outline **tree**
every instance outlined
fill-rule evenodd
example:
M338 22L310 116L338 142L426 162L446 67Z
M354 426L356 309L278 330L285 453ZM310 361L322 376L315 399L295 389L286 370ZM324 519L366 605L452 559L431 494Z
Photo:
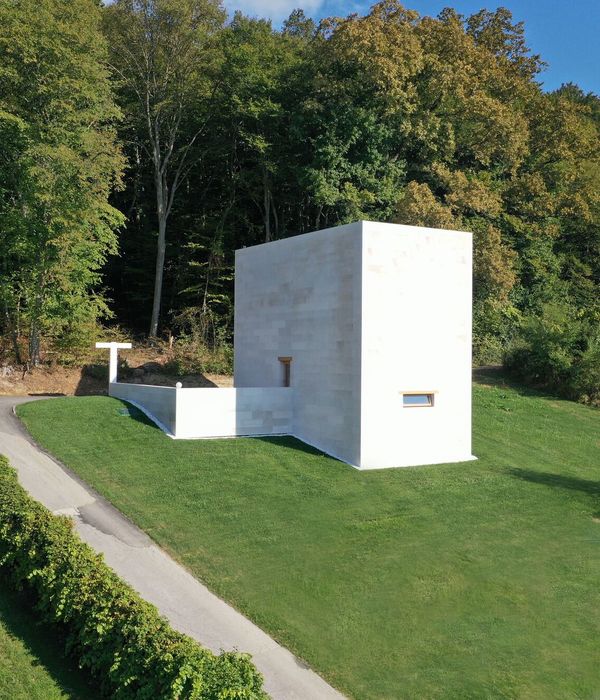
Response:
M99 28L99 8L93 0L77 0L67 3L57 0L0 0L0 137L2 144L0 160L0 214L3 226L0 241L0 297L3 308L3 329L12 335L17 359L21 359L18 338L22 332L28 336L28 358L33 365L39 363L42 337L46 335L56 338L69 334L109 312L98 286L107 256L117 250L115 230L123 221L119 212L107 204L110 190L119 185L123 160L115 138L114 125L120 114L113 100L106 63L106 46Z
M223 24L224 16L219 0L118 0L104 10L104 25L111 49L111 62L119 78L122 104L130 120L132 138L139 138L152 163L153 169L158 230L153 301L149 335L155 337L158 331L162 294L168 220L178 191L191 169L201 157L200 139L206 132L212 114L207 104L214 86L207 72L214 55L209 50L211 36Z
M474 233L474 352L480 362L498 362L520 331L522 317L539 316L546 305L560 300L588 324L600 321L600 99L570 84L548 95L537 81L543 62L527 48L524 29L504 7L466 17L447 7L437 18L423 17L394 0L381 0L366 15L326 18L317 25L300 11L293 12L279 31L269 21L237 15L225 28L204 31L197 73L190 71L190 103L182 112L178 141L168 164L172 181L180 153L208 118L208 124L187 154L180 186L187 196L176 198L170 215L164 301L165 317L182 320L187 332L195 325L207 339L230 337L233 251L237 248L363 218L468 230ZM129 120L122 132L132 163L125 194L116 199L130 215L124 247L129 257L111 262L112 274L132 311L126 318L138 323L140 304L148 296L154 253L147 245L153 219L155 166L140 101L125 80L120 91ZM111 41L119 50L130 38Z

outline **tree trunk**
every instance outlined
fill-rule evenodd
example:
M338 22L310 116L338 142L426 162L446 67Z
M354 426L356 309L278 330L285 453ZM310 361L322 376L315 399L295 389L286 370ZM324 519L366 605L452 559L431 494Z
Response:
M263 204L264 208L265 236L265 242L271 242L270 214L271 210L270 199L270 193L268 183L268 177L266 167L263 171L263 194L264 200Z
M40 331L36 320L33 320L30 326L29 349L29 359L31 366L38 367L40 360Z
M157 337L161 302L166 245L166 216L160 213L158 222L159 228L155 272L155 278L152 313L149 334L151 338Z
M23 364L23 362L19 344L19 338L18 325L15 321L14 323L9 310L7 302L5 300L5 320L7 332L10 336L13 347L13 351L15 358L16 364Z

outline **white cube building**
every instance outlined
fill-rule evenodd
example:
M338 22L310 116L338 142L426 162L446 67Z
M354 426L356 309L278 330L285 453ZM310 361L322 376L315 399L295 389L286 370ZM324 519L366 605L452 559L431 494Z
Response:
M236 389L251 387L280 387L288 385L293 389L291 433L303 441L360 469L384 468L471 460L472 235L462 232L362 221L247 248L236 252L234 382Z
M242 249L236 252L235 289L234 388L220 389L151 386L116 382L117 343L98 344L111 350L110 395L136 405L174 439L290 434L362 470L471 460L472 237L470 233L363 221Z

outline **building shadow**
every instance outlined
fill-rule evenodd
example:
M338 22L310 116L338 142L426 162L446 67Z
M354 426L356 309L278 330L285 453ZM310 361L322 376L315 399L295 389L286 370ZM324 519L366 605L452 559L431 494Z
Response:
M278 436L247 436L252 439L261 441L281 447L316 456L324 456L335 461L339 461L333 457L291 435L280 435Z
M20 640L32 658L34 666L43 666L66 697L72 700L84 700L99 696L99 689L93 687L92 677L78 668L76 663L63 655L64 643L60 636L60 629L49 623L40 624L32 614L33 602L23 593L15 593L4 574L0 572L0 621L10 635Z
M553 488L564 489L580 493L593 500L595 508L600 505L600 481L584 479L577 477L563 475L517 468L510 468L506 472L515 478ZM600 512L597 512L592 515L596 518L600 517Z

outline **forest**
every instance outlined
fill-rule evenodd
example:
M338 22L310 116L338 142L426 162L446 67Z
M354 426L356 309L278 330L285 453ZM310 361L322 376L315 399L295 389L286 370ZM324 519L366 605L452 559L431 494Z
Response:
M571 82L550 93L542 88L544 59L528 49L525 29L504 7L466 17L447 7L435 18L423 16L394 0L378 1L368 14L313 20L298 8L280 27L239 13L228 17L219 0L117 0L105 6L95 0L0 0L0 361L31 367L57 357L59 362L78 362L100 336L123 335L150 342L175 342L227 357L233 334L233 265L235 249L361 219L473 231L474 237L474 362L479 365L503 363L519 379L587 403L600 403L600 98Z

